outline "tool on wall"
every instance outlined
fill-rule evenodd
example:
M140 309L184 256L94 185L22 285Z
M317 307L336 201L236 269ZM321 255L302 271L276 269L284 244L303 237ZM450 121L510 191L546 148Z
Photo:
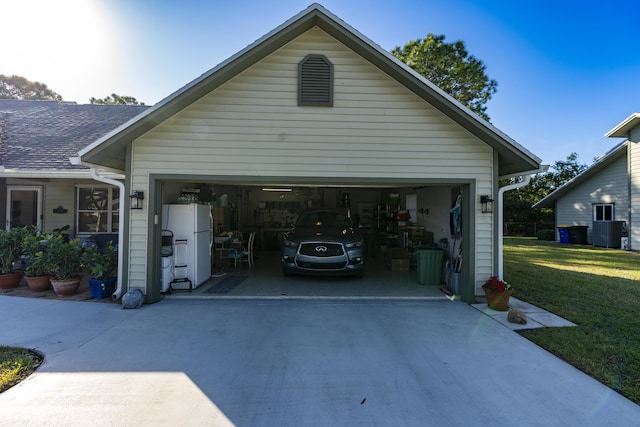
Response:
M453 244L451 250L450 263L448 267L448 276L447 285L451 284L451 279L452 273L460 273L462 264L462 243L458 249L456 255L456 244L459 236L461 236L462 227L461 216L462 212L461 211L462 195L460 192L457 196L454 204L450 211L451 217L451 231L454 237Z

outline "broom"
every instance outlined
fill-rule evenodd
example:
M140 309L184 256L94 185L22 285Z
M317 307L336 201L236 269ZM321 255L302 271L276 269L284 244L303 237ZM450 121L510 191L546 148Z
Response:
M454 301L456 297L456 295L452 293L449 289L444 286L440 286L439 288L441 292L443 292L448 299L452 301Z

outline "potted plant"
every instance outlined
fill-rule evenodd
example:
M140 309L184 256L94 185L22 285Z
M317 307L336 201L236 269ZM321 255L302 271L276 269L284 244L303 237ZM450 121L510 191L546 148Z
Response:
M65 296L72 295L76 293L81 281L82 263L81 255L83 250L81 241L77 238L69 240L59 232L54 232L47 241L48 252L49 256L46 266L46 270L51 277L51 284L56 294L60 296Z
M509 308L509 298L513 290L512 286L504 280L500 280L497 276L492 276L483 284L482 288L486 295L489 308L500 311L507 311Z
M105 298L114 292L115 288L116 278L113 274L118 262L117 257L118 253L116 247L112 242L108 241L102 250L96 246L89 246L85 247L82 255L82 261L85 267L89 272L90 277L89 281L92 297L98 299Z
M7 230L0 230L0 289L9 289L17 287L20 282L23 273L16 268L22 254L22 241L26 229L22 227L17 227Z
M26 283L33 292L42 292L48 290L50 286L50 277L47 271L47 265L49 262L49 241L52 235L40 235L36 227L28 230L23 239L24 270Z

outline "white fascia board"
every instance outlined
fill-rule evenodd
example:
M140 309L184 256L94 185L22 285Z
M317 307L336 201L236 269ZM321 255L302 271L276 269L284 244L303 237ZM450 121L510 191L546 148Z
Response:
M640 125L640 113L634 113L603 136L613 138L628 138L628 132L635 127Z
M7 178L19 178L23 179L32 178L38 179L49 178L53 179L57 178L62 179L92 179L91 177L90 170L66 171L29 170L17 169L8 169L0 166L0 177ZM125 175L113 173L107 173L108 176L114 179L124 179Z
M445 99L458 110L478 125L485 128L504 144L509 145L537 164L540 164L542 160L512 138L481 117L436 85L402 61L347 23L320 5L314 4L310 8L315 7L332 19L340 24L346 30L372 48L381 56L394 63L434 92L438 93L441 97Z
M198 85L264 42L306 16L317 11L336 23L346 32L350 33L352 37L360 40L371 48L380 56L393 63L441 97L449 102L459 114L465 116L481 128L485 129L498 141L504 146L510 147L520 153L520 157L527 158L539 166L541 159L503 132L473 112L461 103L407 65L350 25L318 3L314 3L302 11L208 71L132 119L82 149L78 152L81 162L83 157L103 144L123 133L130 127L136 123L141 122L154 115L176 99Z

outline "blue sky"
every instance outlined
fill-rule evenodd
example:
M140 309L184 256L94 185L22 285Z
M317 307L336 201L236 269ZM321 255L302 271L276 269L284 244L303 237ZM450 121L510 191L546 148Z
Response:
M637 0L610 0L606 2L563 1L403 0L327 0L319 3L386 50L432 33L445 35L447 41L463 40L469 52L485 63L489 77L498 81L498 90L487 106L493 124L550 165L576 151L580 162L590 164L594 158L614 147L621 140L604 138L604 134L633 113L640 112L640 57L638 53L640 4ZM104 97L112 93L133 96L147 104L153 104L185 85L309 6L310 0L257 1L169 0L13 0L2 4L3 15L18 18L2 21L0 38L5 41L0 59L0 74L15 74L46 84L66 100L87 103L91 97Z

